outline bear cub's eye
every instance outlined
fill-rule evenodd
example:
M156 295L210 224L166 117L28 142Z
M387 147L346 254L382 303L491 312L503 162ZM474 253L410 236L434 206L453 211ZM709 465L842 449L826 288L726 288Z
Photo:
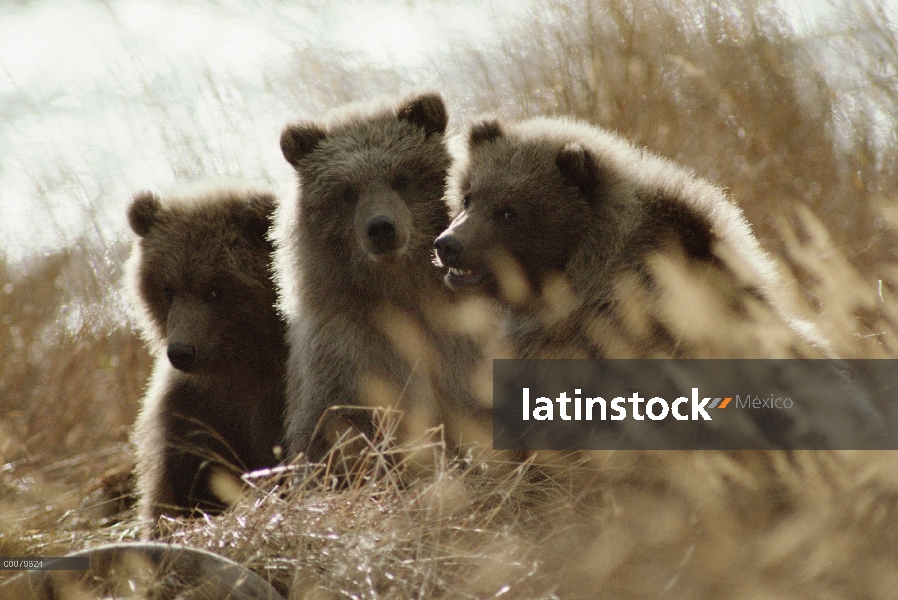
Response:
M348 204L353 204L357 201L358 197L356 190L350 185L346 185L343 191L343 197L344 201Z
M219 299L221 295L220 290L214 287L208 291L207 296L208 301L213 301Z
M391 186L394 190L398 192L402 192L407 189L409 185L409 181L408 177L403 174L396 174L393 178L391 182Z
M467 210L469 208L471 200L471 194L468 192L463 195L463 209Z
M500 209L495 213L497 218L508 223L514 223L518 220L518 216L517 211L509 207L504 208Z

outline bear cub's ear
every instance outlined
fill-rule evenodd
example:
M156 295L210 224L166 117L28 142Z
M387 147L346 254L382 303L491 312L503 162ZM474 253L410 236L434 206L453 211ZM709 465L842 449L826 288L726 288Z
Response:
M403 102L397 109L397 115L400 120L404 120L424 129L426 136L444 134L448 123L448 114L442 97L438 93L430 92L415 96Z
M502 136L502 129L497 119L484 119L471 125L469 132L468 140L470 148L492 141Z
M255 194L248 199L242 215L247 232L252 235L264 241L267 241L267 235L272 222L276 202L274 196L267 194Z
M579 143L572 143L563 147L556 157L556 164L565 180L570 184L577 187L585 196L591 197L599 183L600 175L594 156Z
M326 137L326 132L317 125L312 123L297 123L286 126L280 137L280 145L283 155L288 162L295 167L306 156Z
M149 191L135 194L129 207L127 215L129 223L131 228L138 236L143 237L149 232L156 219L157 214L161 209L161 202L159 198Z

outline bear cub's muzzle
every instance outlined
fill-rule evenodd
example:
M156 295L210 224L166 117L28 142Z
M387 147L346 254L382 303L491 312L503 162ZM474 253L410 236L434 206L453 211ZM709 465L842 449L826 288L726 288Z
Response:
M467 286L474 286L482 284L489 271L481 266L465 265L466 260L463 256L464 246L461 241L451 230L447 230L435 240L434 247L438 257L443 266L448 267L448 272L445 277L445 282L449 287L456 288ZM464 266L470 267L465 270Z
M371 244L373 251L377 254L385 254L393 251L397 249L397 245L396 224L393 218L387 215L378 215L370 218L366 225L366 233Z

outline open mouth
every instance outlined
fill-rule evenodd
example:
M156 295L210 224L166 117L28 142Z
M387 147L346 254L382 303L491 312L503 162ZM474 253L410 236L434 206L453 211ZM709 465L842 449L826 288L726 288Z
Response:
M451 286L472 286L481 283L487 273L484 271L473 269L468 270L455 268L450 267L446 276L446 282Z

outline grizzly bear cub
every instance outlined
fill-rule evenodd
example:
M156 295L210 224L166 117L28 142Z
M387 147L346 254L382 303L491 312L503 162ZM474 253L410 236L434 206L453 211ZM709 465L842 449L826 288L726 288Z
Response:
M561 118L540 118L513 124L490 118L473 124L467 134L467 155L459 159L450 177L448 200L460 210L450 226L434 243L441 263L450 268L445 283L456 289L475 290L499 298L510 310L507 333L518 357L593 358L707 357L750 358L820 357L827 354L806 324L788 315L778 304L774 265L761 249L740 210L719 189L690 175L687 171L596 127Z
M272 278L272 246L267 237L275 206L273 195L229 183L164 197L147 192L136 194L128 210L128 221L137 237L126 269L132 302L137 310L141 332L156 357L154 372L135 426L140 517L155 524L161 514L190 516L195 510L218 511L230 504L240 484L240 472L276 465L283 436L284 369L286 358L285 327L277 312L275 287Z
M481 424L489 409L473 398L469 379L480 352L465 323L455 318L461 309L433 263L433 239L449 225L449 215L443 197L450 158L444 139L448 116L440 95L426 92L398 101L348 105L318 122L299 122L285 128L280 139L283 155L298 173L299 193L295 202L283 202L277 212L276 260L282 309L287 318L289 344L286 433L290 452L318 460L332 446L336 435L323 417L331 406L368 407L351 411L346 419L367 436L375 435L370 407L397 408L403 413L399 434L412 439L439 425L451 445L472 434L464 428L468 419Z
M489 119L474 123L468 133L467 155L457 161L450 176L447 200L461 211L434 243L441 263L450 268L444 279L449 286L492 296L508 309L503 333L517 358L823 358L831 356L825 341L816 335L811 325L790 315L781 305L782 287L775 274L775 266L760 247L740 209L716 187L689 174L686 170L593 126L560 118L541 118L512 124ZM841 383L825 399L815 392L815 401L774 417L759 411L743 412L726 439L748 439L751 447L802 448L811 440L820 447L876 447L883 433L882 418L862 389L854 387L843 368L828 362L800 361L808 373L821 368ZM792 380L780 374L749 380L751 370L743 367L744 381L807 394L802 377ZM640 437L655 440L658 432L647 423L629 424L619 448ZM714 431L668 429L677 443L695 443L697 431L712 440ZM679 377L676 365L665 364L669 375ZM644 377L646 372L634 372L634 381Z

